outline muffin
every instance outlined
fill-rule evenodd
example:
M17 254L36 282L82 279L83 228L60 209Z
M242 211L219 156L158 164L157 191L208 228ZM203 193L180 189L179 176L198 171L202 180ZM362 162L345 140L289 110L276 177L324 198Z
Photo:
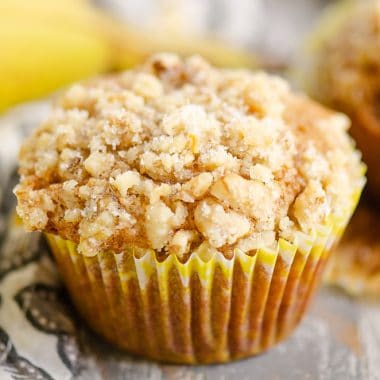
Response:
M311 95L321 102L350 116L352 120L352 127L350 131L363 155L363 159L368 167L368 184L372 197L379 202L380 186L380 150L380 41L380 0L367 0L365 1L342 1L328 8L309 38L306 45L305 53L301 60L296 64L301 84Z
M293 94L283 80L269 75L241 70L216 69L198 56L182 59L172 54L159 54L133 70L75 85L58 100L49 117L23 144L20 154L20 183L15 190L18 201L17 211L28 229L42 231L46 234L64 281L79 312L92 328L109 341L132 353L168 362L187 363L225 362L262 352L289 334L299 322L319 280L329 253L344 229L358 200L364 182L363 165L346 132L349 122L346 116L325 109L304 96Z

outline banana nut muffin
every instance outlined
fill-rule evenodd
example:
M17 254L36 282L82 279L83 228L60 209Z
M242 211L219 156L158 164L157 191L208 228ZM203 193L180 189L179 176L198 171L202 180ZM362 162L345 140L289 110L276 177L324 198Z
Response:
M318 282L331 247L339 237L350 217L364 182L360 157L346 132L349 122L346 116L327 110L303 96L292 93L283 80L262 73L214 68L198 56L182 59L175 55L163 54L151 57L145 64L131 71L73 86L62 96L49 117L23 145L20 155L20 183L15 190L18 201L18 212L28 229L46 232L60 271L76 306L92 328L115 344L134 353L172 362L200 363L221 362L262 352L289 334L298 323Z

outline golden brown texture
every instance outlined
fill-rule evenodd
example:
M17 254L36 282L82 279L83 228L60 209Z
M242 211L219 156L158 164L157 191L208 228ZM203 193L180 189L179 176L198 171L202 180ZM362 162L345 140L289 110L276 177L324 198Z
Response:
M21 184L14 190L18 198L18 212L29 229L53 233L79 244L79 251L87 255L94 255L103 250L121 251L128 244L143 248L153 248L159 254L175 253L182 260L201 246L220 250L228 257L235 248L253 251L261 247L274 248L280 236L292 241L295 232L300 231L310 234L332 213L337 215L351 206L351 196L362 180L360 161L346 132L349 123L346 117L323 108L303 96L293 94L283 80L260 73L237 70L215 69L198 56L183 60L174 55L162 54L151 57L144 65L121 74L73 86L61 98L49 117L23 145L20 155Z

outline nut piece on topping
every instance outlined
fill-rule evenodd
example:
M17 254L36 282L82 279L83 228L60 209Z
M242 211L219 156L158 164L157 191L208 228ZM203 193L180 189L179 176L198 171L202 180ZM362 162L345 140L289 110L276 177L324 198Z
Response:
M237 174L231 173L214 183L209 192L216 197L221 202L226 204L230 207L239 211L243 214L248 216L262 223L262 229L272 230L274 227L274 221L275 213L274 209L276 205L276 192L259 181L247 180Z
M126 197L128 193L128 189L139 184L140 182L140 177L139 173L132 171L127 171L123 173L118 175L117 175L115 179L111 179L111 184L118 190L122 197Z
M250 223L247 218L233 211L225 211L221 205L209 199L205 199L198 204L194 213L194 220L196 225L205 238L208 239L212 246L217 248L227 244L233 244L241 237L247 234L250 229Z
M196 199L202 198L208 190L212 183L213 177L211 173L202 173L194 177L184 184L182 186L183 198L181 199L188 202L192 202Z
M178 230L174 235L171 241L170 242L169 248L169 252L172 253L176 254L179 259L182 260L184 259L186 253L188 253L190 248L190 244L196 239L198 235L195 231L191 230Z

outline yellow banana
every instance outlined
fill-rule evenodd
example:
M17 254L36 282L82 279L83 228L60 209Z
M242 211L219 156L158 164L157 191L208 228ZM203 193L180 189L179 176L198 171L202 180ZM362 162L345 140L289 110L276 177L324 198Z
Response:
M161 51L175 51L183 54L200 53L216 64L224 64L230 66L251 66L255 62L250 55L227 47L215 41L198 41L187 38L173 38L137 30L115 20L100 10L94 7L86 0L0 0L0 111L15 103L40 97L68 83L103 72L127 68L139 62L152 52Z
M99 15L84 1L35 0L31 1L17 0L1 0L0 5L0 44L1 48L0 71L0 111L12 104L25 100L39 97L67 83L108 69L110 62L110 47L107 39L101 33L95 22Z

